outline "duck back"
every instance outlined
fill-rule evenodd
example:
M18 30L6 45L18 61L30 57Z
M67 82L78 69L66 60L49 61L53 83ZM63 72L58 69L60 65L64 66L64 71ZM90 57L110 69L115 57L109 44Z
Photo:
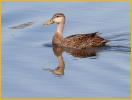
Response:
M72 48L80 49L84 49L92 47L98 47L105 46L105 45L107 42L108 41L103 38L99 36L98 35L96 31L95 33L87 34L80 34L72 35L67 37L62 40L62 45L63 47Z

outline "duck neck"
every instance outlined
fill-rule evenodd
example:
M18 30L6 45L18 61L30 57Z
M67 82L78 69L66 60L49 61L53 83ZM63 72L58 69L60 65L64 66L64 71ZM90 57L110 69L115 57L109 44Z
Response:
M60 33L58 34L62 35L64 28L64 22L60 22L62 23L57 24L57 29L56 33Z
M52 43L57 45L61 45L61 42L63 38L63 35L62 35L64 27L64 23L63 22L58 24L57 25L57 29L55 35L54 35Z

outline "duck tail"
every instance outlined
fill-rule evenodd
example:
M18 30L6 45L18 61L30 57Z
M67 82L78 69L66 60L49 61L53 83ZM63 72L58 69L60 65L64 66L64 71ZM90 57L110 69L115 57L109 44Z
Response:
M93 35L91 36L98 36L103 33L98 32L95 32L91 34Z
M103 43L107 43L111 41L109 40L108 40L105 39L101 42Z
M94 33L97 35L103 34L101 33L97 31L97 32Z

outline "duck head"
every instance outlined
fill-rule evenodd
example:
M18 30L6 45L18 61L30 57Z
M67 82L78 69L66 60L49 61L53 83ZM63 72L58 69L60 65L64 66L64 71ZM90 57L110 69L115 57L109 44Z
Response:
M62 13L56 13L56 15L55 13L51 19L50 19L45 23L43 24L46 26L47 26L54 23L58 24L63 23L64 25L65 21L65 15Z

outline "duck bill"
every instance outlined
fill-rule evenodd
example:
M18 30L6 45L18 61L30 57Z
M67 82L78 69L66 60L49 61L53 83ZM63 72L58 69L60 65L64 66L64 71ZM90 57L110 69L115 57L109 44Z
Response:
M44 26L48 26L54 23L52 19L48 20L45 24L44 22Z

